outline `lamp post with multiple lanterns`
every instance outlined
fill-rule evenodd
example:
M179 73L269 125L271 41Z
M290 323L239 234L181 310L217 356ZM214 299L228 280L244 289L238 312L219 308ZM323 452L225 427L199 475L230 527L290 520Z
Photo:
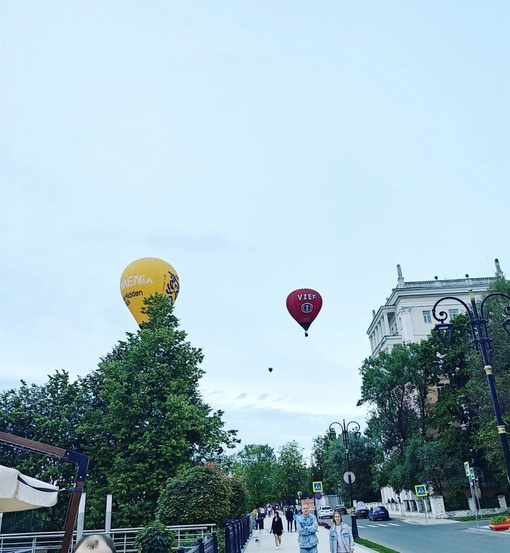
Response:
M357 440L361 436L360 425L355 421L350 421L346 423L344 418L343 423L335 422L331 423L329 427L329 438L333 440L337 438L337 434L332 426L337 425L340 427L341 431L338 437L342 437L345 450L347 467L347 481L349 488L351 515L351 527L353 535L355 538L359 537L353 503L352 476L350 465L349 447L350 443L350 432L352 432Z
M462 304L466 311L468 317L472 335L472 342L477 352L481 355L490 391L495 417L506 469L507 479L510 484L510 453L506 427L502 418L491 361L492 355L492 341L489 335L485 311L487 301L495 297L501 297L510 303L510 296L503 293L491 293L484 298L478 309L473 292L470 291L471 308L460 298L451 296L443 297L436 302L432 309L433 318L439 323L434 326L434 332L443 340L446 336L446 341L449 345L453 338L453 324L445 322L448 316L445 311L436 312L438 305L447 300L452 300ZM510 304L502 309L507 318L502 324L503 328L510 334Z

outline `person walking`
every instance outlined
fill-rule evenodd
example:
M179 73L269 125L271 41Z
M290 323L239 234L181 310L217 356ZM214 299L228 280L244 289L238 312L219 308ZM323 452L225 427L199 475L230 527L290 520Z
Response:
M309 512L309 506L307 502L302 505L302 512L296 518L296 523L298 535L298 541L300 549L300 553L318 553L318 539L317 537L318 523L315 515Z
M276 549L279 549L281 545L281 539L283 531L283 523L279 513L275 511L272 522L271 527L270 533L273 533L275 541Z
M287 521L287 531L291 532L293 531L294 515L293 510L289 507L288 506L285 512L285 517Z
M343 521L341 513L335 511L333 519L333 523L330 528L330 553L353 553L355 544L351 528L345 523Z
M261 507L258 512L256 521L258 530L264 530L264 526L265 514L264 509Z

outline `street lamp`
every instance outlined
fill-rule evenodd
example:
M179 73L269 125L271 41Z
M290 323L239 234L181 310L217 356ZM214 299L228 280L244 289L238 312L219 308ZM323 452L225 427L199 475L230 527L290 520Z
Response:
M481 355L484 365L484 369L486 374L497 424L497 428L503 453L506 469L507 479L510 485L510 455L506 427L502 418L491 362L492 352L492 341L488 333L487 320L484 309L488 300L497 296L502 297L510 302L510 296L503 293L491 293L481 301L479 312L472 289L470 295L471 308L460 298L450 296L439 299L433 306L432 313L435 320L440 322L434 326L434 332L441 337L446 335L448 344L453 340L453 324L444 322L448 316L445 311L440 311L436 316L436 309L441 302L448 300L453 300L463 305L467 313L472 334L472 341L477 352ZM501 323L506 332L510 334L510 317ZM503 309L505 316L510 316L510 304Z
M338 425L341 429L341 435L345 449L347 466L347 477L350 497L351 515L351 527L353 535L355 538L359 537L357 526L356 517L354 510L352 484L350 464L349 447L350 432L353 432L357 440L361 436L360 425L355 421L350 421L347 424L343 418L343 424L338 422L334 422L330 424L328 433L331 440L337 439L337 435L332 425Z

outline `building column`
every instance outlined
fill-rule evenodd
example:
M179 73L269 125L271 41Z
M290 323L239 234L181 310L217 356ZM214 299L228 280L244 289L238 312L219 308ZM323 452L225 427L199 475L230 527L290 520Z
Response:
M414 342L415 340L412 323L411 316L411 307L401 307L399 313L401 317L402 329L402 338L404 342Z
M383 323L384 335L389 336L390 334L389 324L388 321L388 317L387 313L384 313L383 316Z

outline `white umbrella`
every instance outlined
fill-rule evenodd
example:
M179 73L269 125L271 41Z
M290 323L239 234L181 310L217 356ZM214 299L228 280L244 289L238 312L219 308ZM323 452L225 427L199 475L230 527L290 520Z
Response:
M58 487L22 474L18 470L0 465L0 513L35 509L43 507L50 507L56 504L58 499Z

